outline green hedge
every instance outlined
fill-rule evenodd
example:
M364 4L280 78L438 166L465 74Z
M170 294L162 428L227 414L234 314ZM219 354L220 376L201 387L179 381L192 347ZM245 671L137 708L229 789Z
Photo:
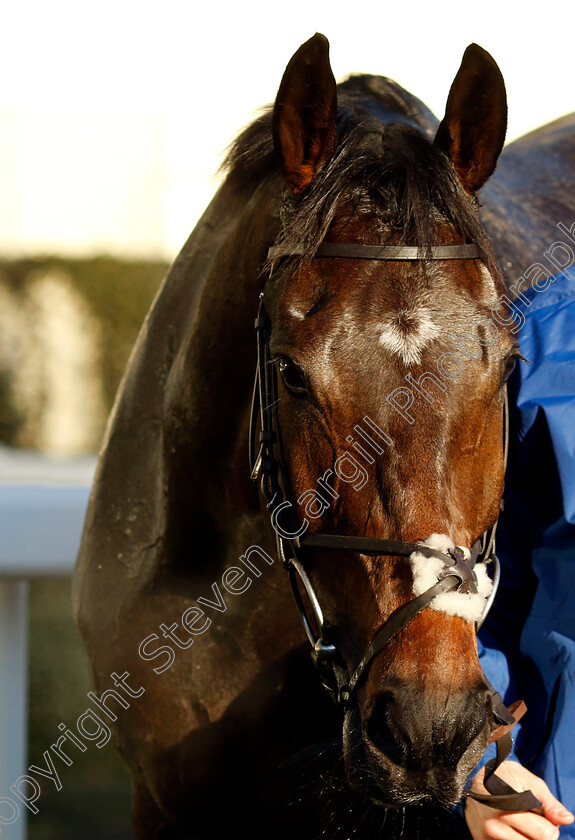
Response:
M0 282L9 289L16 306L20 300L23 308L32 283L40 276L55 273L65 278L73 290L80 296L99 325L99 372L104 400L103 419L109 412L131 349L156 291L167 269L167 264L160 262L119 260L111 257L101 256L89 259L73 259L54 257L0 261ZM14 398L13 375L10 364L0 358L0 442L15 446L39 447L32 435L23 440L21 433L25 421ZM94 438L92 448L97 449L99 441ZM99 433L103 432L104 418L99 428Z
M12 305L24 304L34 278L56 272L80 295L99 324L98 370L107 414L110 409L130 352L154 295L168 267L162 262L128 261L103 256L91 259L67 259L56 257L0 261L0 281L8 291ZM87 663L72 617L69 579L39 579L31 584L29 694L30 732L28 762L43 765L42 755L60 735L58 724L74 722L87 706L86 694L91 689ZM94 748L76 756L72 767L57 763L63 789L57 791L51 780L43 783L38 815L29 815L29 840L119 840L130 836L130 775L110 742L101 749ZM21 430L26 419L19 413L13 394L13 373L6 361L0 360L0 442L12 445L36 446L34 439L22 441ZM103 423L90 448L97 450Z

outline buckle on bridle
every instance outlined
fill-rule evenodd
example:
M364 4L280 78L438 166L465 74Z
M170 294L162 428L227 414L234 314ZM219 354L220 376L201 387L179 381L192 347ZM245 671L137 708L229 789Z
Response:
M455 562L452 564L447 564L444 570L439 574L439 580L443 580L447 577L452 576L457 577L460 582L456 590L462 593L476 594L478 592L476 575L473 569L466 560L462 549L458 545L448 549L448 553Z

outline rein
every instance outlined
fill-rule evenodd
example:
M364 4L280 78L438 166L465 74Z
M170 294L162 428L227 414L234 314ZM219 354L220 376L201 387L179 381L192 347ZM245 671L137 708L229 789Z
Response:
M279 523L279 516L289 507L290 513L282 519L293 519L291 513L292 503L285 499L286 469L277 412L277 378L270 351L271 323L265 308L262 292L255 326L257 337L257 365L252 399L249 440L251 477L254 481L261 476L261 488L271 514L278 554L289 575L295 601L312 650L312 657L325 687L335 701L344 708L349 706L375 658L398 632L440 594L452 591L477 593L477 579L473 568L478 561L493 565L493 588L477 627L481 625L494 599L499 579L499 562L495 553L496 521L473 545L467 561L462 549L456 546L444 553L425 545L403 541L334 534L307 534L293 521ZM321 549L387 556L409 556L414 552L440 559L444 565L435 584L394 611L371 640L353 673L349 673L342 654L330 640L319 601L305 567L304 557L308 549ZM466 794L490 806L507 810L529 810L540 804L530 791L518 793L494 775L494 771L511 751L510 730L520 717L507 709L498 693L488 683L497 729L497 757L486 766L484 786L495 795ZM314 258L344 258L378 260L445 260L482 258L482 250L475 244L436 246L423 250L408 246L379 246L350 243L324 243L315 251ZM279 245L269 248L268 260L304 255L303 243L290 246ZM507 396L505 392L504 427L504 460L506 466L509 434ZM319 633L315 630L303 600L300 584L306 592ZM259 447L256 455L256 432L258 413L260 424Z

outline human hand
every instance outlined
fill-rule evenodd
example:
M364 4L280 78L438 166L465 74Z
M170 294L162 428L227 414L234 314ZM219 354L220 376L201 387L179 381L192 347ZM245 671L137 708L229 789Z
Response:
M467 800L465 808L466 821L474 840L551 840L556 840L559 836L559 826L571 824L575 818L551 793L544 781L516 762L504 761L497 770L496 774L518 791L531 790L543 805L535 811L525 812L513 812L496 810L471 799ZM483 783L484 769L482 768L473 779L471 789L481 793L487 793Z

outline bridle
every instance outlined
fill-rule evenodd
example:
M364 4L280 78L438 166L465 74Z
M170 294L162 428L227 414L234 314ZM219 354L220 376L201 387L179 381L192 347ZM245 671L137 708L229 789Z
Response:
M258 339L258 359L252 406L252 418L250 434L250 459L253 479L261 475L261 488L272 514L278 554L289 574L293 592L304 627L312 648L312 657L326 688L337 702L344 706L349 704L375 657L406 624L440 594L451 591L477 592L477 581L473 568L477 562L491 562L495 568L492 596L486 605L481 621L485 616L494 596L499 576L499 565L495 552L495 534L497 523L493 524L473 546L469 560L465 560L461 549L456 547L446 554L424 545L403 541L334 534L301 534L301 529L294 529L287 510L292 505L285 497L286 471L280 429L277 414L277 383L275 367L271 362L270 342L271 326L262 295L255 325ZM309 548L328 549L391 556L408 556L415 552L440 559L445 566L437 582L430 588L395 611L380 629L369 645L355 671L349 675L343 658L329 638L320 604L306 571L302 556ZM378 260L450 259L470 259L482 256L481 249L476 244L435 246L422 254L417 248L406 246L375 246L345 243L323 243L314 256ZM296 245L288 248L280 245L269 249L268 258L273 260L284 257L302 255L304 246ZM307 611L299 587L300 582L307 593L318 633ZM255 455L256 416L258 407L260 415L259 454ZM279 518L283 512L283 528ZM505 432L505 452L508 436Z
M477 627L481 625L494 599L499 579L499 562L495 553L496 520L472 546L469 559L465 559L463 550L457 546L444 553L425 545L405 541L334 534L306 534L294 521L291 502L286 497L286 469L277 409L277 367L271 363L271 324L262 293L255 325L257 337L257 365L252 399L249 440L251 476L253 480L261 479L261 489L272 517L278 555L289 574L292 590L305 631L312 648L312 657L325 687L337 704L348 708L375 658L399 631L438 596L449 591L477 593L477 581L473 566L481 562L493 565L493 588ZM435 584L394 611L371 640L354 671L349 673L343 656L330 639L319 600L305 568L304 555L311 548L390 556L409 556L415 552L440 559L443 567ZM415 247L399 245L385 246L350 243L322 243L315 252L313 258L344 258L378 260L445 260L482 258L483 252L477 244L433 246L423 251ZM511 749L510 730L520 716L506 708L499 694L488 684L491 693L494 717L502 734L497 742L498 756L486 767L485 784L491 781L497 788L494 795L468 794L494 807L512 810L528 810L536 806L537 801L530 792L517 793L492 774ZM304 245L272 246L268 252L268 261L305 255ZM504 460L506 465L509 439L507 397L505 392L504 429ZM300 586L304 588L311 606L313 622L305 605ZM259 449L255 442L259 415Z

